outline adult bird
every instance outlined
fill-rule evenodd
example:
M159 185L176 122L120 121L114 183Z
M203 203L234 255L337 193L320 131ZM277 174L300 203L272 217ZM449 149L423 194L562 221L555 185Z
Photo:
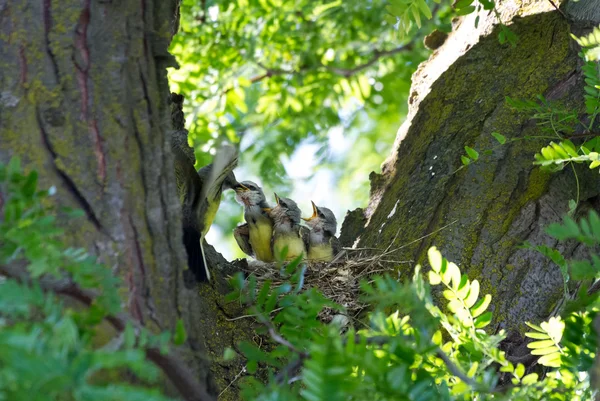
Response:
M219 206L223 189L236 189L239 185L233 173L238 161L237 151L230 145L226 145L217 151L212 163L196 171L191 158L185 151L181 141L176 141L173 148L176 178L182 209L183 242L188 256L188 266L198 282L210 281L211 275L206 260L203 247L203 241L213 221ZM185 146L187 146L187 134L186 137Z
M244 208L244 218L246 223L235 228L234 231L234 237L240 248L243 252L263 262L272 262L274 258L271 246L271 241L273 230L273 221L269 216L270 207L262 190L257 184L251 181L242 181L236 189L236 199Z
M325 207L318 207L311 201L313 212L312 216L308 218L303 218L307 223L311 230L303 235L308 252L307 260L329 262L337 255L340 249L339 241L335 235L337 228L337 222L334 213L329 209Z
M273 221L272 249L275 258L278 259L285 253L284 260L291 260L301 255L306 255L305 245L300 232L303 223L301 217L301 212L296 203L292 200L288 198L282 198L275 194L277 205L269 211L269 215ZM287 248L287 252L283 251Z

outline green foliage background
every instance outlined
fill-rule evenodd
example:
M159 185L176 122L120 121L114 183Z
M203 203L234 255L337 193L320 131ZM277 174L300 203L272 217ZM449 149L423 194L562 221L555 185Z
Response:
M371 171L376 171L389 153L398 128L406 113L411 74L430 52L422 45L423 36L436 29L449 32L452 12L449 6L423 0L406 5L401 1L336 0L332 2L267 0L212 1L183 0L181 7L181 27L170 48L180 64L180 70L171 69L169 74L172 90L184 94L187 123L199 166L209 163L215 147L224 140L239 144L242 154L237 174L242 178L257 177L267 188L290 194L294 186L288 179L282 161L288 159L302 144L315 144L319 169L330 169L335 184L331 192L347 209L366 205L369 191L368 176ZM228 232L241 217L239 208L225 207L216 222ZM333 148L344 147L330 134L333 127L343 133L348 149L340 153ZM419 17L419 26L414 21L415 12Z

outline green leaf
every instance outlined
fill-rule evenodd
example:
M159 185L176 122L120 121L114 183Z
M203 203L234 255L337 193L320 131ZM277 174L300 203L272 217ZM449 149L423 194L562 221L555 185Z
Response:
M433 285L437 285L441 283L441 276L433 271L429 271L428 275L430 284Z
M545 333L531 332L526 332L525 335L527 337L535 339L542 339L542 340L546 339L550 339L550 337L549 335Z
M478 329L483 328L490 324L492 319L492 312L488 311L475 319L474 326Z
M342 5L342 0L338 0L330 3L324 4L319 5L314 8L312 13L313 17L318 17L325 13L327 11L333 8L338 7Z
M470 164L471 163L471 159L466 156L462 155L461 157L461 161L464 166L465 164L465 166Z
M173 338L173 343L176 345L180 345L184 344L187 338L187 335L184 324L182 319L178 319L176 323L175 332Z
M460 271L457 265L452 262L448 262L446 270L442 275L442 281L446 284L452 287L452 289L456 291L459 285L461 280L461 276Z
M467 296L464 301L467 307L470 308L476 303L479 295L480 286L478 280L473 280L473 282L471 282L469 292Z
M463 8L456 11L456 15L461 16L467 15L470 14L475 11L475 7L473 6L470 6Z
M454 8L457 9L459 9L470 6L474 1L475 0L459 0L454 4Z
M546 355L543 356L538 359L538 363L545 366L552 367L560 367L561 365L561 354L557 352Z
M223 358L224 361L229 361L235 359L237 356L237 354L232 348L228 347L226 349L225 347Z
M416 3L419 8L421 12L427 19L431 19L432 18L432 14L430 9L425 0L416 0Z
M429 262L434 272L439 273L440 273L444 261L442 256L440 252L438 251L436 247L431 247L428 251L428 256Z
M491 135L501 144L505 144L506 142L506 137L497 132L493 132Z
M554 346L554 341L553 341L549 339L547 340L539 341L535 341L528 344L527 345L528 348L532 349L545 348L549 347Z
M471 312L474 317L477 317L484 313L491 301L491 296L490 294L486 294L484 298L479 300L471 309Z
M520 379L524 375L525 371L525 368L523 364L522 363L518 363L514 373L516 377Z
M531 353L533 355L547 355L552 353L559 352L559 348L555 346L550 346L552 347L541 348L532 350Z
M464 148L466 152L471 159L475 161L477 161L479 157L479 153L475 150L472 148L468 146L465 146Z
M526 376L521 380L521 384L524 385L531 385L537 383L538 379L538 374L536 373L531 373Z
M545 330L544 330L539 326L529 322L525 322L525 324L534 330L535 330L542 333L546 334Z
M385 14L384 16L384 20L391 25L395 25L396 24L398 20L397 17L390 14Z

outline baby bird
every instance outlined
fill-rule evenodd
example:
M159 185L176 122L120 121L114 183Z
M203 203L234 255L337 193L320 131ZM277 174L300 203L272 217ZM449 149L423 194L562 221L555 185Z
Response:
M242 181L239 187L235 188L237 202L241 204L244 208L244 216L246 223L235 228L234 231L234 237L240 248L245 253L263 262L272 262L274 258L271 246L271 241L273 230L273 222L268 213L270 209L270 207L262 190L257 184L251 181Z
M334 214L330 209L323 207L318 207L311 201L313 209L313 215L309 218L304 218L311 230L304 234L304 239L308 252L308 260L327 262L331 261L336 256L340 249L339 241L335 235L337 228L337 222Z
M302 225L301 212L296 203L292 200L288 198L281 198L275 193L277 205L268 212L273 222L272 248L275 258L279 258L287 247L287 252L285 255L285 260L291 260L301 255L306 255L306 251L303 239L301 238L300 231Z

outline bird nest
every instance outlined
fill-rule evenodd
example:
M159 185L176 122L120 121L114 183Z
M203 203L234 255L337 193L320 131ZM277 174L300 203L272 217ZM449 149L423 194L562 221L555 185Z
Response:
M324 296L345 309L343 313L326 307L320 314L320 319L327 323L333 320L336 315L349 320L354 320L367 305L361 301L360 292L360 280L368 280L374 274L392 273L398 264L406 262L391 260L388 252L384 252L378 255L366 257L360 256L360 250L345 248L339 256L332 262L304 262L306 266L303 289L317 288ZM280 269L277 264L252 261L240 268L246 273L254 275L260 285L269 279L274 287L281 284L288 280L280 274Z

